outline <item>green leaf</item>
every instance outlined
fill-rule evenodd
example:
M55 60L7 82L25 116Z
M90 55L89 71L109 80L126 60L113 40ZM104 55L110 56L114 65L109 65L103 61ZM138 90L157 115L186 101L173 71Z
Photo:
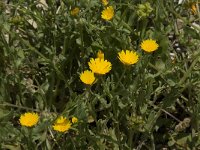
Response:
M184 30L185 35L187 38L189 34L192 38L196 39L200 39L200 34L194 29L190 27L186 26L185 25Z

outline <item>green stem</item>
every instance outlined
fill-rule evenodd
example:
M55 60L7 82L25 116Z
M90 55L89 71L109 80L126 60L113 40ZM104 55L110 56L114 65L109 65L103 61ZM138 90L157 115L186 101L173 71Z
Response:
M155 150L155 146L153 133L152 132L150 136L151 142L151 150Z
M2 103L4 104L0 104L0 106L7 107L5 106L10 107L22 109L33 111L38 112L40 112L40 110L36 109L34 109L26 107L16 105L7 103Z
M191 74L192 71L197 62L199 61L200 54L199 52L196 56L196 57L192 63L187 71L184 75L180 80L178 84L178 85L182 85L190 74Z
M114 124L116 131L116 135L119 147L121 147L118 149L122 149L121 140L120 140L121 138L119 124L119 120L117 112L118 105L116 100L110 92L111 91L107 91L107 88L105 88L106 83L105 82L101 76L100 79L102 82L104 89L106 89L106 92L109 98L112 102L112 107L114 118ZM124 71L124 72L121 77L121 79L124 75L123 74L125 74L126 71ZM118 82L119 84L119 81Z
M130 129L129 134L129 140L128 138L129 142L128 140L129 144L130 149L132 149L133 141L133 135L134 133L132 129Z
M33 150L34 150L35 145L34 144L32 141L32 134L33 128L28 128L28 139L27 137L28 143L27 142L28 149Z
M182 20L185 24L189 25L194 28L200 32L200 28L194 25L188 20L184 18L177 13L169 7L167 5L167 9L178 18Z
M119 22L118 22L117 26L120 27L121 23L122 23L123 19L125 16L128 10L128 7L123 13L120 18Z
M120 24L124 26L125 27L127 28L125 29L129 29L127 30L132 31L132 29L127 23L123 21L120 17L116 16L115 18L119 21L118 25L114 24L113 22L112 25L117 28L120 26L117 26Z
M115 87L116 90L119 85L127 70L126 66L122 73Z
M159 109L166 114L171 117L175 120L180 123L181 121L177 118L165 110L153 104L151 104L149 103L150 106L154 107L154 109Z
M59 145L58 140L56 140L50 128L48 127L49 132L54 142L52 146L53 149L55 144L56 144L60 150L61 150L60 143ZM60 136L59 135L59 137L60 137Z

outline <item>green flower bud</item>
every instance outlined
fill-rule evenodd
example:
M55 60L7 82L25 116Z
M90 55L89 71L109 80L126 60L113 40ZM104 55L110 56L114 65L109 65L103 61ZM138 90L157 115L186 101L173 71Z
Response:
M137 14L139 17L140 18L144 18L148 17L153 10L153 9L150 4L151 3L147 2L143 4L139 4L137 7Z
M137 130L140 132L144 132L145 131L144 126L145 122L143 118L140 116L134 114L132 115L128 118L128 123L130 128Z
M23 22L23 18L20 16L15 16L11 18L10 22L14 24L21 24Z

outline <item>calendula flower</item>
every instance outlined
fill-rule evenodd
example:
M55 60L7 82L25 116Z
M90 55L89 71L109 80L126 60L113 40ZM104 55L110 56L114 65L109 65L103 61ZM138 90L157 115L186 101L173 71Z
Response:
M142 45L140 45L143 50L147 52L152 52L158 49L159 45L157 44L155 40L149 39L148 40L144 40L141 44Z
M121 62L125 65L131 65L137 63L139 58L138 54L136 52L128 50L122 50L122 51L118 53L118 57Z
M78 122L78 118L74 117L72 117L72 123L77 123Z
M104 54L100 49L97 54L97 58L104 59Z
M39 120L39 115L36 113L27 112L27 113L22 114L20 117L19 121L22 126L31 127L37 124Z
M76 16L80 11L81 10L77 7L75 7L75 8L71 10L71 14L72 16Z
M101 1L104 6L108 5L108 0L101 0Z
M108 73L111 69L112 64L108 61L103 59L98 58L94 59L92 58L88 64L90 68L92 71L93 72L97 74L102 75Z
M193 14L197 14L197 10L196 3L192 3L191 6L191 10Z
M94 73L91 71L87 70L85 71L80 74L80 78L82 82L88 85L92 85L94 83L95 79Z
M114 15L114 10L112 6L110 6L108 7L102 11L101 18L108 21L112 19Z
M67 119L65 118L67 117L59 116L61 117L57 118L53 126L52 126L55 131L64 132L68 131L71 127L71 122Z

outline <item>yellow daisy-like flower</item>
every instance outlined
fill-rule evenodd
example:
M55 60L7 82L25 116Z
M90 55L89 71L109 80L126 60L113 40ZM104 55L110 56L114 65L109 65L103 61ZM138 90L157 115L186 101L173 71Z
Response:
M138 54L136 52L128 50L122 50L122 51L118 53L118 57L121 62L125 65L131 65L137 63L139 58Z
M95 79L94 73L91 71L87 70L85 71L80 74L80 78L82 82L88 85L92 85L94 83Z
M114 10L112 6L110 6L108 7L102 11L101 18L108 21L112 19L114 15Z
M105 6L108 5L108 0L101 0L103 5Z
M39 115L36 113L27 112L27 113L22 114L20 117L19 121L22 126L31 127L37 124L39 120Z
M67 117L59 116L61 117L57 118L53 126L52 126L55 131L64 132L68 131L71 127L71 122L67 119L65 118Z
M147 52L152 52L158 49L159 45L157 44L155 40L149 39L148 40L144 40L141 44L142 45L140 45L143 50Z
M78 118L74 117L72 117L72 123L77 123L78 122Z
M102 59L98 58L94 59L92 58L88 64L90 68L92 71L93 72L97 74L102 75L108 73L111 69L112 65L109 61Z
M193 14L197 14L197 10L196 3L192 3L191 6L191 10Z
M75 7L75 8L70 11L72 12L70 12L72 16L76 16L80 11L81 10L77 7Z
M100 49L97 54L97 58L104 59L104 54Z

